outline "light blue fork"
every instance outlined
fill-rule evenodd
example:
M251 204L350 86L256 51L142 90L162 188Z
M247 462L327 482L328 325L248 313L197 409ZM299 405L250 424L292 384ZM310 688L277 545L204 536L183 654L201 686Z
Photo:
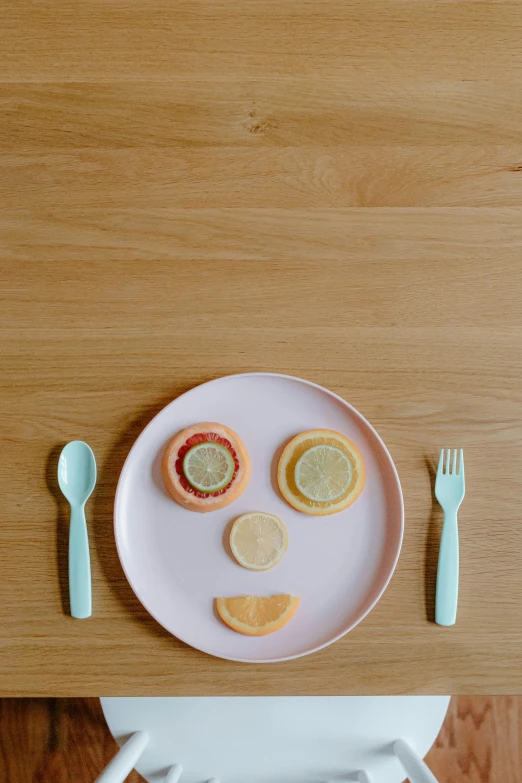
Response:
M444 520L439 553L436 592L436 598L435 619L437 624L444 626L450 626L455 624L457 611L459 575L459 547L457 513L465 494L465 482L463 449L458 452L455 448L452 454L450 449L441 449L435 485L435 495L444 512Z

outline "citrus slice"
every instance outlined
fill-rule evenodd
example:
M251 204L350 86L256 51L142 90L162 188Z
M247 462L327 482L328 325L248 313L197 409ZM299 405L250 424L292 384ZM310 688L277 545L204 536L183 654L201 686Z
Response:
M245 513L235 521L232 527L230 535L230 547L239 564L248 569L260 571L268 570L280 562L288 548L288 535L286 527L277 516L262 512Z
M354 443L340 433L330 430L317 429L304 432L293 438L285 448L278 464L278 484L282 494L288 503L301 512L311 515L323 516L339 512L353 503L361 493L365 482L365 469L361 453Z
M219 491L228 485L232 478L235 468L234 460L229 450L221 444L213 442L203 442L195 445L187 452L183 460L183 472L189 484L200 492L207 493L213 493Z
M244 492L251 475L251 462L248 452L239 435L225 425L215 422L204 422L186 427L171 438L163 455L161 467L162 476L165 487L172 499L182 507L193 512L206 513L220 509L232 503ZM200 491L190 484L184 472L184 459L191 448L202 443L219 444L228 451L234 463L234 471L229 483L219 490L212 492L208 490Z
M296 486L303 495L310 500L321 502L326 502L335 500L345 493L350 485L352 476L352 468L348 456L339 448L326 444L309 447L296 462L294 474Z
M279 630L293 617L301 599L287 594L268 597L247 596L216 599L216 609L223 622L233 630L244 635L257 636L264 636Z

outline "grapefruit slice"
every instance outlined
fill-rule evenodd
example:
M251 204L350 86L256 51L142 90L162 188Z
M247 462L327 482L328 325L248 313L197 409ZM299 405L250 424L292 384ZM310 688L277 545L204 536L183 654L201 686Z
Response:
M330 430L317 429L304 432L292 439L283 451L278 466L278 483L281 493L288 503L298 510L309 515L324 516L342 511L352 504L360 494L365 484L365 469L361 453L353 442L340 433Z
M255 636L265 636L278 630L288 623L295 613L301 599L287 594L268 597L247 596L216 599L216 608L219 615L225 624L233 630L244 635Z
M238 435L225 425L214 422L203 422L186 428L177 433L168 444L162 459L162 475L165 488L174 501L188 510L204 513L220 509L230 504L242 494L248 484L251 473L251 461L245 446Z

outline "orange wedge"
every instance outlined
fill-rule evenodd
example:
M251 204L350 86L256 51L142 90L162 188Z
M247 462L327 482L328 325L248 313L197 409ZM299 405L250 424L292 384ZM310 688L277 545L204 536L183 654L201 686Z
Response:
M345 509L357 499L365 485L365 470L361 453L354 443L340 433L330 430L317 429L304 432L292 439L285 448L281 456L278 467L278 484L282 494L289 504L305 514L321 516L332 514Z
M244 635L257 636L264 636L281 629L293 617L301 599L287 594L268 597L247 596L216 599L216 609L223 622L233 630Z

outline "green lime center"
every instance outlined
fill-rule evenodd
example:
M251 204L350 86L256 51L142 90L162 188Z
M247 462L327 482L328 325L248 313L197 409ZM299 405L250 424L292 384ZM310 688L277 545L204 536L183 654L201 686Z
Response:
M187 480L192 487L203 493L211 493L224 489L233 477L235 465L232 455L224 446L216 443L206 442L193 446L186 454L183 461L183 472Z

